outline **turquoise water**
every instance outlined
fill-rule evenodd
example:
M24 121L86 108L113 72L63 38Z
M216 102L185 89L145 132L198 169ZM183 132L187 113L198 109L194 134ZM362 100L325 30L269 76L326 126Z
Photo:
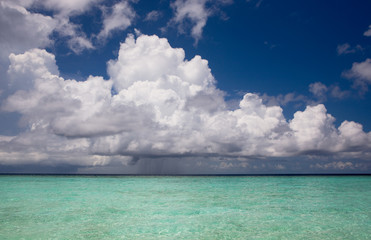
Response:
M0 239L371 239L371 176L323 177L303 176L297 177L98 177L66 176L0 176Z

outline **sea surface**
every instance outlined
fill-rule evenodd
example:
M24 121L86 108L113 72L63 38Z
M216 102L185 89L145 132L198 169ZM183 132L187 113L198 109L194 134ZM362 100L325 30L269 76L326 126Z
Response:
M371 239L371 176L277 176L201 177L134 177L122 176L118 177L88 176L0 176L0 239L220 239Z

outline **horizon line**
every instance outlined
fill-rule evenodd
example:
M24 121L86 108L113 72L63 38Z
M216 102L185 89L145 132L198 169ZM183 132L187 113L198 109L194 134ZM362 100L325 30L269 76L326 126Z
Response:
M195 177L199 176L210 177L219 177L217 176L223 177L223 176L227 177L250 176L257 176L255 177L264 176L371 176L371 173L298 173L278 174L270 173L264 174L266 173L258 174L107 174L101 173L97 174L91 173L0 173L0 176L90 176L103 177L108 176L116 177L114 176L120 177L118 176L126 177L124 176L133 177L178 177L176 176L183 177Z

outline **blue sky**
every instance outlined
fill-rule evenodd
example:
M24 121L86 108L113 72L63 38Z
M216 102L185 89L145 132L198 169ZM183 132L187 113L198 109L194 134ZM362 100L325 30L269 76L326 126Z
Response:
M101 75L107 78L105 64L109 59L113 58L118 50L119 44L125 38L127 33L134 33L135 28L148 35L154 34L167 38L172 46L185 49L186 57L190 59L197 54L208 60L210 68L218 83L218 87L234 97L236 93L253 92L275 96L282 94L293 93L313 98L310 94L308 87L311 83L320 82L328 86L334 85L339 86L343 92L351 89L352 82L342 76L342 72L351 68L353 62L362 62L370 55L370 38L363 35L371 20L369 15L370 5L369 1L361 1L356 3L349 1L326 2L320 1L312 1L304 3L295 1L287 1L283 4L276 2L245 2L241 1L224 5L209 17L199 42L195 46L195 40L190 34L190 26L180 34L177 27L168 25L174 14L167 1L140 1L132 5L138 14L134 21L125 31L115 31L105 45L94 51L87 51L78 55L65 54L68 49L59 48L54 49L61 72L67 76L77 74L84 78L90 74ZM363 106L358 108L348 107L355 121L361 122L366 130L370 130L369 117L365 112L369 102L369 94L359 97L357 91L352 89L352 96L347 97L345 102L335 97L328 99L327 107L337 112L336 116L340 122L349 116L349 111L344 115L343 106L339 107L339 103L347 105L357 104ZM96 34L100 31L99 17L100 13L99 9L94 9L85 15L77 17L73 20L82 25L88 35ZM162 15L155 21L145 21L145 16L153 10L157 11ZM339 55L336 48L344 44L349 44L350 52ZM287 114L292 114L297 109L286 109ZM301 109L305 109L305 104L301 102ZM92 25L92 20L99 24ZM357 46L363 48L357 50Z
M0 166L1 172L24 171L131 173L166 172L195 173L263 173L369 172L371 155L370 88L371 80L371 3L367 1L287 1L281 2L265 0L235 1L230 0L118 1L89 0L75 1L1 0L0 26L3 30L0 36L1 89Z

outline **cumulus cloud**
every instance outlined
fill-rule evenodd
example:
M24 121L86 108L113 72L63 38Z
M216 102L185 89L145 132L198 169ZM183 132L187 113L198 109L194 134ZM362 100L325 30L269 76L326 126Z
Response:
M345 121L337 129L334 124L335 118L328 113L324 105L309 106L303 111L296 112L293 119L286 121L281 107L265 105L261 97L252 93L246 93L240 101L237 109L229 110L224 99L224 93L216 88L216 82L206 61L199 56L186 61L183 49L171 47L166 39L155 36L140 35L136 40L131 34L121 45L118 58L108 62L108 72L110 79L106 80L98 76L90 76L84 81L77 81L60 77L54 56L44 50L33 49L21 54L12 54L10 58L11 64L8 71L15 91L2 106L3 110L19 112L22 116L22 121L27 124L27 131L12 138L0 137L0 158L3 164L21 160L28 154L32 154L31 162L47 162L56 159L70 163L75 160L81 165L103 165L115 160L127 164L144 157L159 158L212 157L221 157L227 159L244 159L254 157L281 157L303 155L321 156L331 154L338 157L360 157L370 160L371 134L363 132L361 124Z
M64 44L76 54L80 54L85 50L91 50L95 48L94 44L97 40L94 34L87 36L80 24L70 21L75 17L87 12L95 7L97 10L102 0L63 1L51 0L1 0L0 5L0 76L1 100L13 91L15 84L19 86L23 84L21 80L17 80L10 74L6 74L9 64L9 54L19 54L33 48L50 48L55 49L55 44ZM124 29L131 24L131 19L135 14L127 1L117 3L111 7L101 7L104 11L103 27L99 36L101 40L109 36L112 31L120 29ZM31 77L24 75L26 80ZM8 81L12 82L9 89ZM60 41L54 41L57 36ZM27 80L25 85L30 84Z
M208 18L212 15L218 10L219 6L224 5L230 4L234 1L228 0L219 0L215 1L205 0L177 0L171 4L174 11L174 16L172 20L174 23L178 24L178 29L182 32L184 32L188 26L187 25L190 21L191 27L191 35L195 40L196 45L201 38L203 30L206 24Z
M1 100L9 94L7 75L6 72L9 65L9 55L12 53L19 54L31 48L43 48L52 46L53 42L49 37L58 25L58 21L51 17L36 13L31 12L21 5L18 4L17 1L0 1L0 58L0 82Z

